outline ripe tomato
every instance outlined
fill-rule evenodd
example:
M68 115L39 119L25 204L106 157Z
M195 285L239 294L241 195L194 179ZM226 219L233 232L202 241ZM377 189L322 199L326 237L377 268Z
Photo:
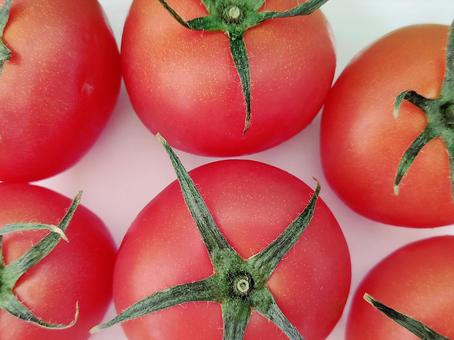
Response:
M393 117L393 106L397 96L403 91L414 90L428 98L435 98L439 96L446 68L446 49L448 37L448 27L441 25L417 25L400 29L382 38L355 58L342 74L330 94L323 114L321 136L321 153L325 174L332 187L350 207L367 217L389 224L417 227L434 227L454 223L454 206L451 193L449 157L442 139L431 140L417 157L402 182L399 195L394 195L393 188L399 163L407 149L428 124L424 112L408 102L403 103L398 120Z
M444 236L424 240L410 244L398 250L379 263L366 277L359 287L354 298L347 326L346 340L365 339L375 340L382 339L417 339L410 332L392 321L386 316L376 310L363 300L363 295L367 293L389 306L423 323L442 335L450 338L454 337L454 263L454 236Z
M297 178L279 169L258 162L237 160L211 163L192 171L191 175L215 220L229 244L245 259L255 255L277 238L296 216L302 212L313 193L309 187ZM121 311L153 293L176 285L204 279L214 272L205 246L194 222L184 202L178 183L174 182L149 203L135 220L123 241L117 261L114 277L114 298L117 310ZM281 309L290 321L307 339L325 339L341 316L350 286L350 260L347 245L339 225L325 204L320 200L316 207L314 217L300 239L278 266L268 282L268 286ZM203 302L191 302L180 306L168 308L122 324L129 339L222 339L223 325L220 304ZM253 312L246 329L245 339L287 339L273 323Z
M35 315L46 321L68 324L74 317L75 305L78 300L80 311L79 318L74 327L64 330L46 330L20 320L0 309L0 339L5 340L27 339L32 340L76 340L88 339L88 329L101 320L111 299L111 284L115 255L115 248L111 237L102 221L85 207L79 206L66 232L70 243L61 241L53 251L39 263L28 271L18 282L15 289L15 294ZM18 184L0 184L0 226L11 223L26 222L37 222L51 224L57 224L64 215L70 204L70 200L52 191L34 186ZM46 232L36 231L11 234L4 237L3 253L7 265L28 251L32 246L42 239Z
M57 0L14 0L9 20L5 30L4 41L12 53L10 61L5 63L0 79L0 137L0 181L33 181L54 175L68 168L81 158L94 143L108 120L118 95L121 73L121 67L117 47L99 4L96 0L63 1ZM0 0L2 7L5 1Z
M192 31L181 26L163 7L158 1L134 0L124 31L122 46L122 64L127 89L134 107L142 121L153 133L160 132L167 138L172 146L193 153L212 156L230 156L257 152L279 144L296 134L310 123L319 110L331 85L335 69L335 54L325 18L320 11L301 17L269 20L246 32L244 38L250 61L252 108L251 129L243 136L245 120L245 105L240 82L230 51L229 40L223 32L208 32ZM173 0L168 3L186 20L208 14L200 0L180 1ZM267 0L262 10L286 10L302 2L296 0Z

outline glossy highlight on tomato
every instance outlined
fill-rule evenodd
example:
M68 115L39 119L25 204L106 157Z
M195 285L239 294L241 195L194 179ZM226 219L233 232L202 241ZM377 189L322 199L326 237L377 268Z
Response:
M194 170L190 174L227 242L245 259L255 255L278 237L284 230L302 211L313 194L312 190L299 179L277 168L253 161L222 161L205 165ZM149 203L134 221L123 241L117 261L114 278L114 301L119 312L155 292L177 285L203 279L213 274L213 267L202 239L183 199L178 183L174 182ZM310 224L294 247L278 266L268 282L268 286L279 306L290 321L307 339L325 339L340 318L349 290L351 274L348 248L341 230L334 217L323 202L319 200ZM216 303L192 302L159 311L122 324L128 339L178 339L183 337L193 339L222 339L223 326L220 305ZM285 335L274 325L253 311L246 329L245 339L286 339Z
M352 209L369 218L389 224L412 227L435 227L454 223L454 206L451 189L450 162L445 142L439 138L432 139L418 155L400 184L398 196L394 192L396 174L404 153L428 125L428 119L422 110L408 102L402 103L397 120L393 115L394 104L398 95L407 90L413 90L428 98L439 98L446 70L446 56L449 28L444 25L416 25L398 29L379 40L356 57L342 74L329 95L323 115L321 133L321 153L324 172L332 188Z
M335 70L335 54L326 19L320 11L304 16L269 20L245 32L244 39L250 62L252 118L248 133L242 134L245 127L245 105L240 80L230 51L229 40L223 32L192 31L180 25L158 1L134 0L125 26L122 43L122 63L126 86L134 108L142 121L152 132L164 135L172 146L192 153L211 156L230 156L254 153L278 145L298 133L309 124L319 111L330 88ZM200 0L178 1L167 1L172 8L187 20L208 15ZM268 0L263 6L262 11L284 11L302 3L295 0Z
M32 340L79 340L88 339L88 329L101 320L109 304L111 297L111 283L116 252L113 240L102 221L85 207L79 206L66 231L69 242L61 241L50 254L24 274L17 283L14 293L24 305L42 320L64 324L70 323L74 318L75 307L77 302L79 306L79 316L76 323L73 327L63 330L44 329L16 318L0 308L0 339L5 340L27 339ZM43 223L57 225L69 207L71 200L50 190L35 186L20 184L0 184L0 227L13 223ZM46 235L46 231L32 231L10 234L3 237L3 255L7 265L27 252Z
M68 168L80 159L96 141L111 114L119 92L121 69L119 54L114 38L99 3L95 0L62 1L58 0L13 0L10 15L5 28L3 40L11 52L11 59L5 62L0 78L0 181L17 182L33 181L52 176ZM4 5L5 1L0 1L0 6Z
M367 293L389 306L423 323L438 333L452 339L454 335L454 287L452 283L454 279L454 254L452 250L454 246L454 236L442 236L419 241L403 247L388 256L372 269L360 285L354 297L347 325L346 340L364 339L377 340L393 339L394 340L417 339L414 335L379 312L363 300L363 295Z

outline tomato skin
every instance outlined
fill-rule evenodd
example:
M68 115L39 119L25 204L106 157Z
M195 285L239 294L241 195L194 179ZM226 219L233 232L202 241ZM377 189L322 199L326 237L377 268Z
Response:
M80 312L79 319L75 326L66 330L46 330L16 319L0 309L0 339L5 340L68 340L89 339L88 330L100 321L105 313L111 298L111 283L116 252L113 241L102 221L85 207L79 206L71 223L66 232L70 242L61 241L51 253L22 277L16 287L15 292L19 299L38 316L47 321L62 323L68 323L74 318L75 304L79 302ZM25 222L39 222L57 224L64 215L71 202L68 198L49 190L40 187L21 184L0 184L0 226L10 223ZM22 255L45 236L47 232L37 231L12 234L4 237L4 245L3 250L6 264Z
M41 179L54 175L68 168L80 159L96 141L111 114L119 92L121 68L118 50L101 8L96 0L63 1L55 0L14 0L12 4L11 15L5 31L4 41L12 51L12 59L6 63L0 78L0 137L0 181L23 182Z
M197 154L212 156L232 156L257 152L277 145L290 138L307 126L319 111L333 80L335 68L335 53L325 17L319 11L308 16L276 20L265 23L246 32L244 37L250 60L252 88L252 126L244 137L245 105L238 75L231 57L228 39L223 32L195 32L180 26L158 1L134 0L123 34L122 51L123 72L127 89L133 105L143 123L154 133L159 132L176 148ZM173 1L168 2L179 14L188 19L207 15L200 0ZM295 6L300 3L295 0L268 0L262 10L284 10Z
M198 168L190 173L226 239L244 259L257 253L274 240L304 208L314 191L299 179L279 169L258 162L233 160L212 163ZM178 183L174 182L149 203L134 221L122 243L117 260L114 277L114 299L118 312L154 292L180 284L202 279L211 275L213 271L207 252L196 227L184 203ZM279 265L269 281L268 285L281 309L307 339L324 339L335 325L341 315L349 291L351 274L348 248L339 225L325 204L319 200L313 220L294 248ZM222 322L220 304L202 302L186 304L161 311L123 324L128 339L222 339ZM276 327L254 312L246 330L245 339L287 339Z
M431 99L439 96L444 76L448 27L441 25L418 25L399 29L379 40L353 60L343 73L331 91L323 114L321 136L321 152L324 172L331 186L350 207L362 215L381 222L400 226L423 227L435 227L454 223L454 206L451 193L449 162L446 147L441 140L436 139L427 144L418 156L401 183L399 196L393 194L393 185L399 163L405 151L427 125L427 120L423 112L409 103L403 103L398 120L393 118L393 107L396 96L404 90L414 90Z
M454 236L442 236L416 242L401 248L383 260L372 269L360 285L353 300L352 307L348 321L346 335L346 340L365 339L375 340L384 339L401 339L418 339L408 331L395 323L364 301L362 297L366 292L387 305L424 323L439 333L450 338L454 338L454 289L452 283L454 279Z

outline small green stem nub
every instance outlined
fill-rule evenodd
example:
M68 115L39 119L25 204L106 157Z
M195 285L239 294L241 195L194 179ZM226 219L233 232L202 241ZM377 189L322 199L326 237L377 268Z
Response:
M283 233L262 252L248 260L243 260L224 238L189 175L174 152L162 136L158 134L158 138L169 155L180 185L185 202L199 230L202 239L208 251L214 270L214 274L205 280L173 287L163 291L155 293L131 306L114 318L106 323L94 327L91 331L93 333L125 321L135 319L158 310L192 301L213 301L222 304L222 312L224 324L224 340L238 340L242 339L252 310L254 309L273 322L292 340L303 339L301 335L280 310L266 284L273 270L300 238L312 218L320 189L319 185L306 208L286 229Z
M454 20L449 32L446 60L446 67L445 78L443 83L440 97L433 99L426 98L415 91L411 90L403 92L396 97L393 114L397 120L402 102L407 101L419 108L424 112L428 120L427 126L411 144L404 153L399 163L394 183L394 194L399 195L399 186L422 149L433 139L439 138L445 142L449 156L450 162L452 195L454 200L454 171L452 159L454 158Z
M230 1L228 0L206 0L202 1L208 11L209 15L205 17L197 18L187 21L182 18L165 0L158 0L162 5L177 22L186 28L194 30L219 31L226 33L230 40L231 54L240 80L246 108L246 114L243 134L247 133L251 124L251 90L250 67L246 47L243 40L243 37L246 31L261 24L265 21L273 19L310 15L329 0L309 0L284 12L277 12L273 11L259 12L265 0Z
M376 300L371 296L365 293L364 299L375 308L387 316L392 320L408 330L414 334L418 337L423 340L449 340L448 338L441 335L422 323L389 307L380 302Z
M241 10L236 6L233 6L229 8L228 13L229 18L233 21L234 21L240 18L241 14Z
M9 48L8 48L3 40L4 32L4 31L9 19L11 6L11 0L6 0L3 7L0 10L0 73L2 72L4 65L6 61L10 60L11 56L11 52Z
M66 324L59 324L46 322L33 314L14 294L14 289L19 279L31 268L37 264L50 254L53 249L57 246L61 239L67 240L65 233L80 203L81 195L81 191L73 201L65 215L57 226L39 223L19 223L7 225L0 229L0 285L2 289L0 291L0 308L12 315L24 321L46 329L66 329L74 326L78 319L79 313L79 307L77 301L74 319ZM3 235L15 232L34 231L36 230L49 230L51 233L40 241L27 252L16 260L7 265L4 264L2 251Z
M236 284L236 288L240 293L244 294L246 294L248 293L250 289L250 285L248 280L244 278L239 279Z

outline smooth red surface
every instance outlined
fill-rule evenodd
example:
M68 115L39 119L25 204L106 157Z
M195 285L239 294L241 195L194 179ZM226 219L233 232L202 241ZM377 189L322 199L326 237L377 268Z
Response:
M0 309L0 339L5 340L77 340L88 339L88 330L102 320L111 298L111 286L115 255L115 247L111 237L102 221L85 207L79 206L66 232L70 242L61 241L51 253L22 277L16 286L15 293L24 304L38 316L44 320L56 323L67 323L73 320L76 302L79 302L80 314L77 324L72 328L65 330L45 330L15 318ZM0 226L10 223L25 222L37 222L51 224L57 224L70 206L71 200L52 191L36 186L13 184L0 184ZM46 235L44 231L35 231L11 234L4 237L3 253L7 264L21 256Z
M393 118L393 107L396 96L403 91L412 89L429 98L435 98L439 95L444 77L448 27L441 25L417 25L398 30L382 38L355 58L342 74L330 94L323 114L321 136L321 153L325 174L332 187L351 208L367 217L389 224L416 227L434 227L454 223L454 206L451 191L448 154L444 143L438 139L431 141L418 156L401 184L399 197L393 194L393 185L399 163L405 151L427 125L427 120L423 112L409 103L403 103L398 120Z
M221 161L202 166L191 172L191 176L199 189L222 232L233 247L245 259L260 251L275 239L304 209L314 191L297 178L277 168L253 161ZM119 311L158 291L172 286L205 278L211 275L213 271L208 255L197 229L184 203L179 186L175 181L148 204L134 221L123 241L117 261L114 278L114 300ZM319 200L312 222L295 246L279 265L269 281L269 286L279 305L290 320L307 339L324 339L336 324L342 313L349 290L351 274L348 248L340 227L323 201ZM183 304L122 324L129 339L173 340L178 339L222 339L222 325L220 304L202 302ZM288 339L271 323L254 312L246 331L245 339Z
M384 340L391 339L396 340L419 339L405 329L396 324L364 301L362 297L366 292L385 304L424 323L446 337L454 338L454 264L454 236L443 236L416 242L402 248L390 255L377 265L366 277L359 287L354 298L347 326L346 340Z
M160 132L175 147L193 153L212 156L231 156L257 152L277 145L288 139L306 127L320 110L333 79L335 68L335 56L332 42L325 17L319 11L309 16L275 20L265 23L246 32L244 36L250 61L252 89L252 125L247 135L243 136L245 106L239 78L230 53L229 41L223 32L201 32L191 31L179 25L158 1L134 0L123 34L122 51L123 71L127 89L134 107L142 121L153 133ZM207 14L200 0L172 1L168 3L187 20ZM298 5L302 1L290 0L268 0L262 10L285 10Z
M96 0L63 1L59 0L14 0L12 4L11 15L5 31L4 39L7 45L12 51L12 59L6 63L0 78L0 181L33 181L54 175L68 168L81 158L94 143L105 125L115 104L119 89L121 73L120 61L116 44L100 6Z

